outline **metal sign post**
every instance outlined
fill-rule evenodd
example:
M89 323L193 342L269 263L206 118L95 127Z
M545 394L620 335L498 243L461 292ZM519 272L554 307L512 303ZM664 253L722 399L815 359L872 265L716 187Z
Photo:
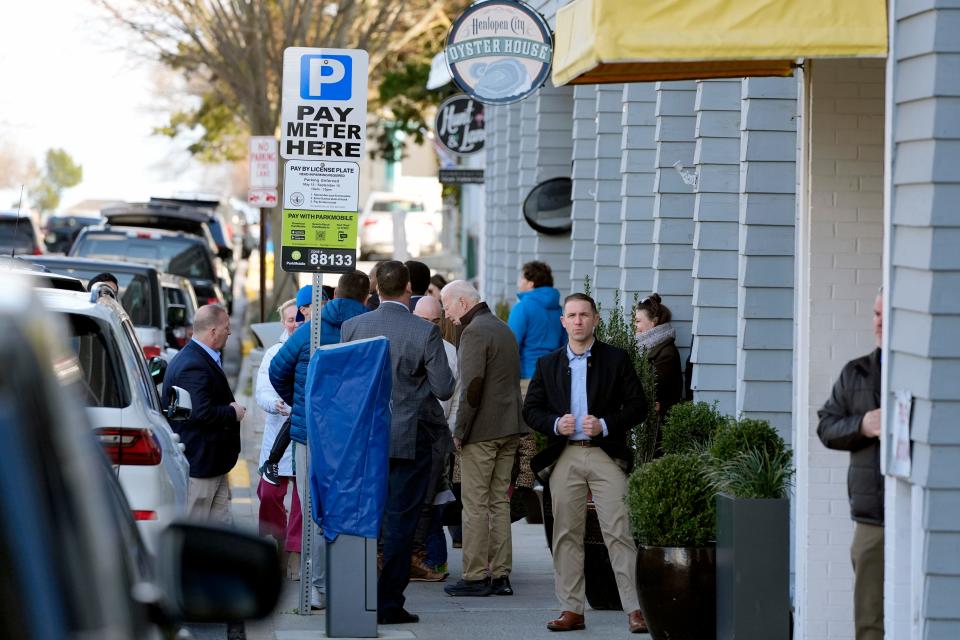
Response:
M364 155L367 113L368 53L362 50L291 47L284 51L282 90L280 156L285 159L282 207L280 261L283 271L313 273L311 356L321 343L322 274L350 272L356 269L357 229L360 163ZM301 564L300 615L310 615L313 566L311 556L314 530L309 470L310 451L307 446L306 467L301 475L305 482Z

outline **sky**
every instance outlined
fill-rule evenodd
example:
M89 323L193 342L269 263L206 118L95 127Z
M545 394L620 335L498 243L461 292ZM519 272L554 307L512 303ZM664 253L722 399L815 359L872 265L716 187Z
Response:
M153 195L171 195L179 191L208 190L218 183L222 171L191 160L185 150L187 143L150 134L154 128L164 124L166 115L158 105L168 104L156 92L157 65L133 50L135 41L128 31L116 25L89 0L1 0L0 5L0 83L0 141L15 146L41 164L47 148L64 148L83 168L83 183L65 192L61 205L66 207L85 199L141 200ZM19 196L19 189L0 191L0 207L6 207Z

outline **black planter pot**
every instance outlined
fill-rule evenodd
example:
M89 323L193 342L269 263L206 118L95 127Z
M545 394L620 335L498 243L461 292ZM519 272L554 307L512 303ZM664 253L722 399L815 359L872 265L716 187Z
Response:
M587 516L584 540L584 564L585 596L591 608L597 610L623 610L615 577L607 549L604 542L595 507L591 500L587 506ZM552 549L553 520L552 507L549 490L544 487L537 487L535 491L541 503L544 527L548 548Z
M541 500L533 489L527 489L523 491L523 496L526 506L526 522L529 524L543 524L543 520Z
M640 605L653 640L711 640L716 637L716 552L714 546L693 548L640 546L637 552L637 589Z

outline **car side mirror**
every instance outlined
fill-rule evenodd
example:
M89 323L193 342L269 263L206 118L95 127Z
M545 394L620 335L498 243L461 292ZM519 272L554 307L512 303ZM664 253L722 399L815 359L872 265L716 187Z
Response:
M187 323L187 313L185 305L173 303L167 305L167 324L169 328L177 328L185 326Z
M282 584L279 557L274 544L262 538L235 530L183 522L174 522L159 535L157 553L157 578L161 593L161 607L168 618L175 621L199 623L230 622L264 618L272 612L278 600Z
M233 252L232 248L228 247L219 247L217 254L220 259L228 261L233 258Z
M171 386L167 398L165 415L169 422L178 422L188 420L192 413L192 403L190 395L185 389L175 386Z
M161 384L163 381L167 367L167 362L158 356L152 356L147 362L148 369L154 384Z

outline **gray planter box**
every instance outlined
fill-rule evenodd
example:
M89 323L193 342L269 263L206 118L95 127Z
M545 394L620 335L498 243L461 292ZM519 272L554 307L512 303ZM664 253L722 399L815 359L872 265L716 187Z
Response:
M737 499L719 493L716 498L717 510L717 640L743 640L757 638L768 640L788 640L790 634L789 569L789 499Z

